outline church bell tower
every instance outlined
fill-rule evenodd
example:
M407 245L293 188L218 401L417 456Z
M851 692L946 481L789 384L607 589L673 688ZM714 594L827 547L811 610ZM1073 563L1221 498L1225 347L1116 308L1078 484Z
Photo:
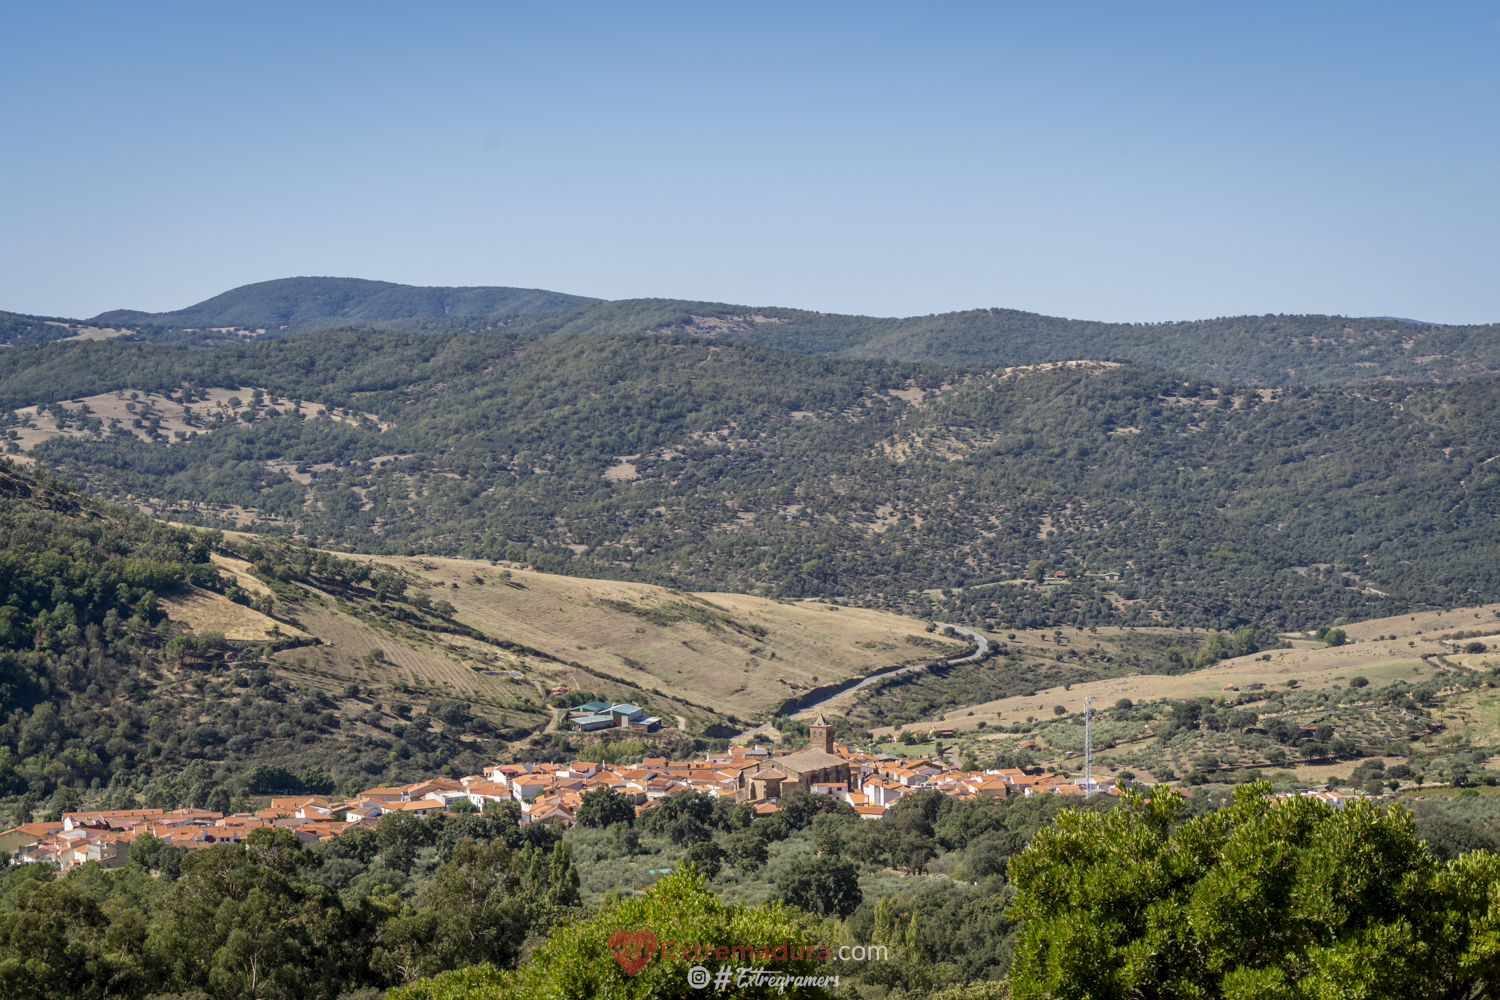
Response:
M809 725L811 749L833 754L834 750L833 728L821 714Z

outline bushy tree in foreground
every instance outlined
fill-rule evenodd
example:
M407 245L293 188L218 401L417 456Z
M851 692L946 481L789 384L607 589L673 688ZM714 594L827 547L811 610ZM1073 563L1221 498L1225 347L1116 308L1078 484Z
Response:
M785 902L824 917L848 917L864 899L858 883L858 871L852 862L832 857L813 857L794 861L776 878L778 893Z
M652 998L706 996L714 991L689 986L688 969L697 964L716 971L723 965L765 968L772 978L731 989L735 997L832 998L834 990L815 981L835 975L835 964L814 958L720 959L676 954L686 945L764 946L768 948L788 942L795 948L832 942L836 927L775 903L762 907L728 906L717 899L696 871L688 866L662 878L643 896L606 906L588 918L558 928L518 971L500 971L487 964L447 973L393 990L387 1000L528 1000L539 997L573 997ZM614 950L620 950L627 964L617 961ZM792 977L793 982L781 983L780 977ZM796 984L797 978L814 980Z
M1411 813L1359 800L1338 811L1313 798L1273 799L1267 783L1239 788L1231 806L1177 824L1183 800L1159 785L1149 796L1129 796L1126 808L1103 812L1066 810L1009 866L1016 890L1013 915L1024 921L1009 982L1017 999L1049 997L1402 998L1469 998L1492 995L1500 983L1500 858L1480 851L1439 863L1416 840Z
M576 815L578 824L588 827L607 827L616 823L633 823L636 815L633 798L608 786L602 786L585 792Z

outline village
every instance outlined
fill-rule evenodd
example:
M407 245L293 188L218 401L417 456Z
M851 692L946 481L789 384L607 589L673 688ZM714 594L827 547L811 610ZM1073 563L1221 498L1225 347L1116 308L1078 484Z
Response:
M930 790L958 799L1056 794L1070 796L1119 795L1121 783L1110 777L1089 778L1011 768L964 770L939 758L871 753L833 742L833 728L821 715L809 726L811 749L735 746L690 762L647 757L637 763L609 765L580 761L565 764L505 763L484 768L483 773L457 778L440 777L396 787L372 787L342 801L326 796L273 797L265 808L249 813L227 815L195 807L68 812L57 821L27 823L0 833L0 851L9 851L11 864L46 863L67 871L93 861L108 868L128 865L132 842L147 833L167 846L188 850L244 839L254 829L271 826L292 830L305 845L330 840L353 828L376 828L385 814L399 813L422 819L438 812L481 812L503 808L516 813L521 824L575 825L585 792L606 787L633 800L638 818L672 793L693 792L746 804L760 817L778 812L777 798L795 789L844 801L864 820L880 821L903 795ZM1345 798L1329 790L1306 791L1340 809Z

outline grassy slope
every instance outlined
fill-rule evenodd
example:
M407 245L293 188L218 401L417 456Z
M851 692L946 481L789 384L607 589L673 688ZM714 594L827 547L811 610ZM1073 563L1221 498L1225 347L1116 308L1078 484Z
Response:
M940 655L962 655L970 646L927 636L922 621L872 610L713 593L689 594L652 586L498 569L485 562L456 559L391 557L372 561L410 575L412 590L455 605L452 621L517 648L507 648L467 635L444 632L440 619L393 621L376 606L302 585L307 597L279 603L275 621L212 592L189 588L162 600L172 617L199 631L213 630L242 641L269 641L273 625L283 637L308 637L320 645L283 650L275 656L285 669L305 675L306 682L336 697L351 680L365 688L365 700L390 703L419 695L473 699L477 710L519 725L536 725L542 693L557 685L648 703L671 728L684 715L695 730L728 719L764 721L790 700L819 688ZM244 561L216 554L213 561L254 597L268 592ZM371 663L366 656L377 648L384 655Z
M704 708L746 719L763 718L787 701L817 687L932 656L933 652L906 639L923 636L924 622L882 612L814 603L792 603L732 594L688 594L648 585L577 578L516 570L504 581L486 563L456 559L396 558L385 560L443 588L439 595L457 607L456 618L481 630L550 653L559 663L538 665L550 680L585 690L601 675L622 679L649 693L655 689L690 713L701 716Z

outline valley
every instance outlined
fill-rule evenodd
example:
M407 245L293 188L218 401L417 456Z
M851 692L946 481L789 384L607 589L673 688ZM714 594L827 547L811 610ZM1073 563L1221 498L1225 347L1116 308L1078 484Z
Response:
M801 358L708 336L520 338L498 329L482 335L316 332L213 347L78 339L0 353L1 424L11 456L0 469L4 581L0 808L29 852L50 818L117 809L111 828L141 811L201 803L195 823L233 852L315 835L290 886L347 915L380 903L378 945L339 975L386 986L405 977L381 950L412 921L442 920L435 903L474 849L525 861L515 886L562 886L567 907L527 911L528 927L564 926L606 898L649 898L701 862L707 899L752 905L792 898L807 866L837 867L852 893L838 932L868 940L872 914L946 909L968 945L933 947L948 978L1008 969L1016 927L986 914L1009 890L1008 865L1067 808L1104 813L1117 797L1075 795L1085 752L1083 698L1092 698L1093 775L1113 787L1154 784L1180 792L1191 815L1226 807L1232 788L1260 779L1287 797L1408 802L1434 854L1490 842L1500 724L1500 587L1488 556L1497 537L1491 383L1310 389L1233 386L1117 361L964 368ZM866 790L734 804L736 770L797 759L821 718ZM122 877L154 879L166 899L215 898L195 881L201 843L146 845ZM621 799L614 830L595 827L583 791ZM405 947L432 972L447 946L431 935ZM325 830L286 803L345 816ZM597 729L597 704L633 721Z
M819 689L944 653L961 655L973 647L927 638L924 622L874 611L813 602L780 602L743 595L677 592L658 587L564 577L456 559L375 559L372 565L388 566L409 578L408 592L450 605L439 620L394 623L310 588L310 600L288 604L286 611L329 646L314 657L336 680L362 680L377 695L397 683L412 691L431 689L488 703L492 692L528 695L561 687L647 705L674 729L680 717L690 733L724 732L765 719ZM276 654L286 665L304 657L300 650ZM374 647L385 654L377 663L367 661Z
M1493 5L873 5L440 4L19 5L7 10L0 305L0 1000L1500 1000L1500 356Z

